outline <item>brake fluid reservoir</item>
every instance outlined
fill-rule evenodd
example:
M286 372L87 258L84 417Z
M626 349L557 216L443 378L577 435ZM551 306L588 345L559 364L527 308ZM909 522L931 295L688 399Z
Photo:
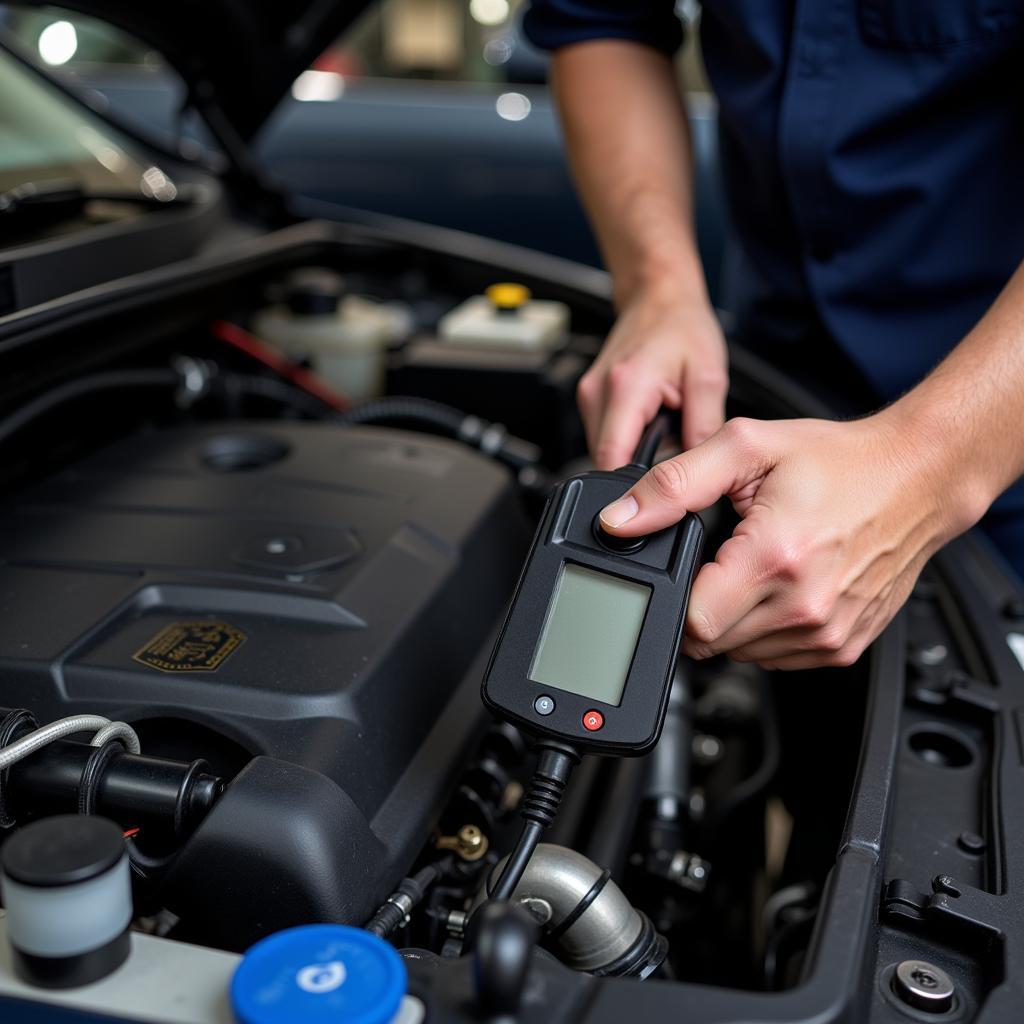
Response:
M569 309L564 303L532 299L529 289L520 284L502 283L489 286L485 295L470 298L445 315L439 322L439 337L452 346L479 348L528 350L549 350L559 347L567 339L569 323Z
M285 301L265 308L255 315L252 325L256 334L294 362L308 362L313 371L351 399L359 400L380 395L383 391L387 347L407 337L411 329L410 311L399 305L376 302L359 295L345 294L342 279L331 271L311 270L296 274L289 283Z

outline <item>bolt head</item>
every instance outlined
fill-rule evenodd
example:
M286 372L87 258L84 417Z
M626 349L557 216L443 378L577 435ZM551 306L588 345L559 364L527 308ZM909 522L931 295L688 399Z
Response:
M459 838L461 843L471 848L476 848L482 843L482 834L477 826L471 825L464 825L459 832Z
M933 964L919 960L906 960L897 965L893 980L893 988L900 1000L912 1007L931 1013L943 1013L952 1008L955 994L955 985L947 973Z

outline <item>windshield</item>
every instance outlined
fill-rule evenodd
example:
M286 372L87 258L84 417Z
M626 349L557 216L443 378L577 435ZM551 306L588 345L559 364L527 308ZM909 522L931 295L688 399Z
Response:
M72 182L89 193L148 195L158 199L173 199L175 187L161 170L139 156L137 148L99 118L92 115L17 61L14 57L0 49L0 193L29 183L40 184L57 181Z

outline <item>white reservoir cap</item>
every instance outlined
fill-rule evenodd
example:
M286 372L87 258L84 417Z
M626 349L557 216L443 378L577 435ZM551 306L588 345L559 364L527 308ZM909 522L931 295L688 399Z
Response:
M62 815L38 820L15 833L0 850L0 888L7 914L7 931L20 975L32 983L62 987L86 983L110 972L123 961L129 948L127 931L132 915L130 872L121 829L107 819L77 815Z

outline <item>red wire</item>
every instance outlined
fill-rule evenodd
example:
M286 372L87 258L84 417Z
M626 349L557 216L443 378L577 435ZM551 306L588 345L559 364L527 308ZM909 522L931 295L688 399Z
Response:
M315 374L293 363L259 338L234 323L218 320L211 324L211 334L218 340L244 353L281 376L300 389L317 398L340 413L346 411L351 407L351 400L334 389Z
M123 839L131 838L137 835L141 831L139 827L134 827L128 829L123 832Z

